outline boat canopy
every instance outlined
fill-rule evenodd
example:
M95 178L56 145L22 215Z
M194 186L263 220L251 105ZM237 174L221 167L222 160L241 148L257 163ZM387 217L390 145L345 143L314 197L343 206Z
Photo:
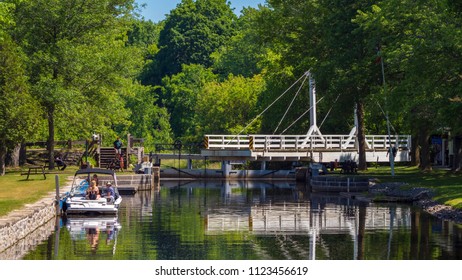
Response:
M87 174L94 173L101 174L105 174L113 176L115 175L115 171L110 169L94 168L88 168L86 169L81 169L76 171L75 175Z

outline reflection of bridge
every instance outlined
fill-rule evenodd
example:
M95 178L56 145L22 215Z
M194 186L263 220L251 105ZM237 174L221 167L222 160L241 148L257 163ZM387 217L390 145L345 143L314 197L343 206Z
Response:
M378 230L389 231L389 237L391 241L393 226L399 223L399 227L411 228L411 212L399 207L391 211L390 208L369 206L363 211L356 207L349 207L331 204L321 210L308 203L302 204L285 204L281 205L259 205L251 207L250 213L238 212L230 213L228 209L222 212L218 209L205 216L206 233L213 235L231 231L242 232L248 232L254 235L263 236L306 236L310 238L308 251L309 259L315 259L317 245L324 250L329 251L322 239L322 235L350 234L353 243L354 257L358 258L362 245L362 236L369 230Z
M309 203L300 204L295 204L276 205L259 205L251 207L250 213L238 212L234 213L230 213L228 208L226 213L222 213L218 210L211 213L207 214L207 232L214 233L228 231L248 231L256 235L273 235L277 234L300 235L312 235L314 229L317 233L330 234L350 233L355 236L359 222L358 212L357 208L347 208L332 204L324 209L312 209ZM389 230L392 219L399 220L401 225L405 227L410 227L410 213L398 208L391 218L390 209L385 207L368 207L364 219L365 230Z

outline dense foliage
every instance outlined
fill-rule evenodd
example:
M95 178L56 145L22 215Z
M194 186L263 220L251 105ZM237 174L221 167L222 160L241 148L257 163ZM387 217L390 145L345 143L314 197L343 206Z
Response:
M153 151L155 143L171 143L175 139L199 142L204 134L277 133L290 126L286 133L297 134L307 133L309 123L307 116L292 124L309 106L306 86L297 97L291 92L263 114L258 115L307 70L315 75L318 97L325 98L318 106L318 115L328 117L321 128L322 133L345 134L353 125L354 108L357 108L359 145L364 156L364 138L365 133L386 134L386 113L396 133L403 134L411 133L416 141L413 157L422 168L431 168L429 136L450 131L457 149L454 167L458 169L462 153L462 97L462 10L459 1L447 0L433 2L402 0L372 1L336 0L268 0L257 8L245 8L238 18L226 0L182 0L163 21L155 23L137 17L138 8L133 0L88 1L80 0L0 0L0 104L1 108L0 135L1 145L0 160L21 141L48 139L50 151L54 140L86 138L94 132L102 134L107 142L117 135L131 134L146 139L145 147ZM296 105L288 110L291 101ZM382 77L382 62L385 70Z

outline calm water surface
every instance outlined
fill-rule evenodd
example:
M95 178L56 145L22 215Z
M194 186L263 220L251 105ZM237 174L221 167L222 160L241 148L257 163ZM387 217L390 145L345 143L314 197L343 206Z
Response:
M166 260L174 259L211 260L248 260L261 259L265 260L308 259L337 260L368 259L378 260L425 259L462 259L462 229L451 223L438 220L408 205L366 203L338 196L309 193L304 186L289 182L232 182L210 181L206 182L162 181L156 190L129 195L125 195L118 217L76 217L58 220L59 229L20 258L27 259L44 259L77 260L81 259Z

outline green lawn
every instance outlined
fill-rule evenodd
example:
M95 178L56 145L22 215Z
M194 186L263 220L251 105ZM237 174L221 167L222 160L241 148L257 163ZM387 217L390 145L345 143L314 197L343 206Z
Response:
M43 174L31 174L28 181L26 179L27 175L21 175L20 171L8 171L5 176L0 176L0 217L5 215L14 210L22 207L23 205L35 202L40 199L46 196L47 193L55 191L55 175L58 175L60 179L60 186L63 186L66 182L67 177L72 176L75 172L76 168L69 168L64 171L54 171L56 174L46 174L46 179L43 179Z

